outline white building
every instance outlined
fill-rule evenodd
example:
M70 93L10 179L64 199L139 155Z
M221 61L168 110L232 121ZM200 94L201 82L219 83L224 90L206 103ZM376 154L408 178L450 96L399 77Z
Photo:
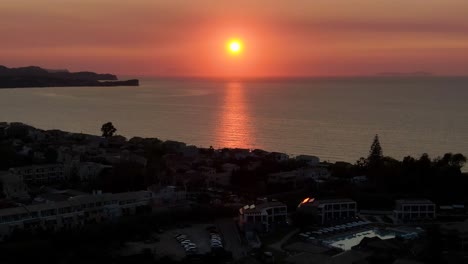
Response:
M271 202L266 202L254 205L247 205L239 209L240 216L239 221L240 226L245 231L255 229L269 232L268 231L276 224L284 224L287 220L287 209L286 205L282 203L277 201Z
M22 229L34 229L40 227L46 229L57 230L64 227L70 227L79 226L89 222L98 222L111 219L125 215L131 215L150 206L152 198L152 192L146 191L117 193L117 194L96 192L92 194L74 196L62 201L50 202L42 203L3 209L0 210L0 236L7 235L17 228Z
M435 204L431 201L426 199L417 199L405 200L397 200L395 204L394 216L397 221L401 223L404 222L410 222L426 220L433 220L436 216L436 208Z
M12 168L8 171L12 174L17 175L22 177L24 183L29 184L40 184L38 185L56 183L65 180L64 166L60 164L50 164L48 165L37 165L21 167Z
M344 221L356 217L357 213L357 203L350 199L326 199L324 200L312 198L305 198L299 205L297 210L307 213L315 214L318 221L322 224Z

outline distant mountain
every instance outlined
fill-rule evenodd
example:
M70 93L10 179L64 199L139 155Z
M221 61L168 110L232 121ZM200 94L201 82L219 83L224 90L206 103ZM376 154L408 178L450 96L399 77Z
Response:
M139 80L118 81L117 76L110 74L100 74L92 72L70 72L67 70L54 70L44 69L36 66L32 66L16 68L10 68L0 65L0 88L41 87L90 86L139 86Z

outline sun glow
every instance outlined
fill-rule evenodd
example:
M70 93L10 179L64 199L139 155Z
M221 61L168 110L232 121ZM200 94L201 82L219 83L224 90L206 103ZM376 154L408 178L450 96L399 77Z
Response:
M242 43L238 40L230 40L228 43L227 48L228 46L228 51L232 54L239 54L242 50Z

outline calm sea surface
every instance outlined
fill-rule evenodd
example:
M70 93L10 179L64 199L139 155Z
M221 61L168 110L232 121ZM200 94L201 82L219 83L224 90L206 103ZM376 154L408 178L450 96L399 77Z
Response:
M19 121L44 129L56 129L94 134L99 134L103 122L112 121L120 134L128 137L137 136L176 140L199 146L257 148L294 154L310 154L319 156L323 160L335 161L340 160L352 162L367 154L374 135L379 134L384 154L400 159L408 154L418 156L425 152L434 157L449 152L460 152L468 155L468 78L445 78L428 77L424 78L368 78L248 81L170 80L143 80L140 87L98 87L19 89L0 89L0 121Z

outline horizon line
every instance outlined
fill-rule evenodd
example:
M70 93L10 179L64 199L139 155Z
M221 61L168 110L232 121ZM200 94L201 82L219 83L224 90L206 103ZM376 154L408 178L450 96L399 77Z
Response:
M457 74L452 75L446 74L441 75L437 74L421 75L413 74L415 75L407 74L396 75L373 74L351 75L273 75L251 76L221 76L199 75L149 75L116 74L122 77L144 78L163 79L194 79L217 80L227 80L225 79L234 80L289 80L312 79L339 79L362 78L386 78L390 79L395 78L457 78L464 78L468 77L468 74L461 75Z

